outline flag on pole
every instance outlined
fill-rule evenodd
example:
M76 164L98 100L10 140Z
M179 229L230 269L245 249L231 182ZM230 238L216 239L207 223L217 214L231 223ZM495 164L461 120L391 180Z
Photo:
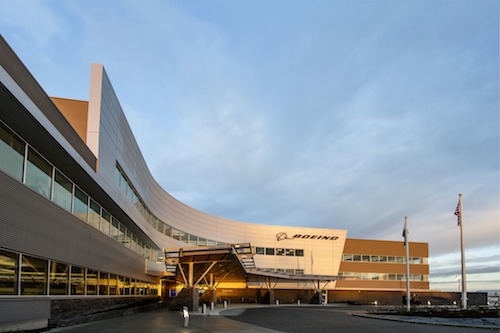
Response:
M460 226L461 224L461 216L460 205L460 201L457 205L456 209L454 213L457 217L457 225Z
M405 224L402 235L404 238L404 244L406 247L407 241L407 231L406 224Z

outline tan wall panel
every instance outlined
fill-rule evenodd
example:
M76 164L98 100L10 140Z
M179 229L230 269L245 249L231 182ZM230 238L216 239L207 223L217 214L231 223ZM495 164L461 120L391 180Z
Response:
M373 240L351 239L347 239L344 248L344 254L354 254L377 255L384 255L405 256L406 252L403 242ZM410 242L409 252L411 257L429 257L428 245L427 243Z
M64 116L82 139L86 143L87 131L88 105L87 101L76 100L51 97L51 99L59 110Z

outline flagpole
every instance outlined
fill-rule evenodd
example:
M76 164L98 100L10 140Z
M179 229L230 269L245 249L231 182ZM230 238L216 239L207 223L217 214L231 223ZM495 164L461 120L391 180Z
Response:
M407 218L405 215L405 223L404 228L406 255L406 296L407 310L408 312L411 310L410 299L411 301L410 286L410 274L409 253L409 244L408 231Z
M460 225L461 247L461 262L462 284L462 309L465 310L467 309L467 302L466 281L466 268L465 264L464 243L463 223L464 219L463 217L462 202L462 193L459 193L459 219Z

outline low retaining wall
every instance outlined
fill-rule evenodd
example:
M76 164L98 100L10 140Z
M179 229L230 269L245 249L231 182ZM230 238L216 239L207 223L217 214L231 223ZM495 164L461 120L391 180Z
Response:
M329 303L373 304L376 301L378 305L397 305L406 304L406 291L372 291L362 290L358 291L354 290L333 290L328 292L328 299ZM429 291L420 291L416 292L411 292L411 303L415 305L427 305L429 301L431 305L446 305L461 304L461 293L457 292ZM469 306L478 305L487 305L487 293L475 292L471 292L467 293Z
M151 310L165 306L167 304L161 302L159 296L126 297L76 298L53 299L41 296L43 297L5 297L0 298L0 332L35 330L52 327L69 326L92 321L121 316L138 312Z
M7 297L5 298L0 298L0 332L20 331L27 330L42 329L48 327L50 316L50 299L46 298L26 297Z

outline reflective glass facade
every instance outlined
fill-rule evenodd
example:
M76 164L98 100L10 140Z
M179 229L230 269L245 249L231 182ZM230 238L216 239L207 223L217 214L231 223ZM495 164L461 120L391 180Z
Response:
M80 296L121 295L158 295L158 285L139 280L95 270L85 268L73 265L7 251L0 249L0 295L73 295Z

